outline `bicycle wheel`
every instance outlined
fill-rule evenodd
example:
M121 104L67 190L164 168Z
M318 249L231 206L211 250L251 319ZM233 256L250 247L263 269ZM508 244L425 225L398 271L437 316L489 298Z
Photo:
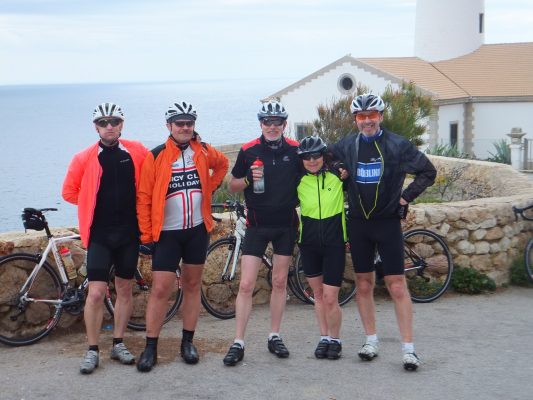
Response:
M348 249L346 253L345 268L343 278L339 292L339 305L344 305L350 301L354 297L356 292L355 275L352 262L351 261L351 256ZM296 269L295 274L295 279L298 285L300 291L304 296L306 300L309 304L314 304L313 292L306 279L301 260L300 253L298 253L295 260Z
M404 255L405 275L413 302L425 303L433 301L442 295L449 286L453 270L452 256L446 244L442 238L434 232L423 229L417 229L404 233Z
M527 244L525 250L525 265L526 273L532 283L533 281L533 239L530 239Z
M221 319L230 319L235 317L235 303L239 288L241 272L241 251L236 255L235 242L235 237L226 237L213 242L208 248L205 266L202 281L201 300L204 307L211 315ZM231 268L235 260L237 260L234 279L230 279Z
M21 346L35 343L47 335L58 323L62 314L62 307L56 307L61 298L65 288L60 279L59 275L51 265L46 261L24 293L21 292L22 287L38 262L36 255L21 253L4 256L0 261L0 342L12 346ZM51 304L52 300L57 304ZM34 301L26 299L37 299Z
M151 290L152 282L151 270L144 269L142 272L138 267L135 273L133 288L133 311L127 325L129 329L141 331L146 330L146 310ZM167 323L177 312L182 301L183 293L181 287L179 271L177 275L168 303L168 307L163 324ZM116 294L114 282L115 278L115 271L113 267L110 272L110 276L107 293L104 301L107 309L112 316L114 315L114 305L116 301Z

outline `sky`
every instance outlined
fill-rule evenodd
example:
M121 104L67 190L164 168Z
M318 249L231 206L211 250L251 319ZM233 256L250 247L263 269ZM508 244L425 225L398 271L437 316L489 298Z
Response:
M357 57L382 57L413 56L416 0L383 0L370 2L357 0L59 0L0 0L0 85L113 82L153 82L228 79L299 79L348 54ZM533 0L485 0L485 43L533 42Z

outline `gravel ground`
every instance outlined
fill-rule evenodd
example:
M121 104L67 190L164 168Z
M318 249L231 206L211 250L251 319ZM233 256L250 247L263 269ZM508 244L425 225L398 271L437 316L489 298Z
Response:
M269 330L269 307L260 306L254 308L247 333L245 361L235 367L224 367L222 359L233 338L234 320L221 321L202 313L195 339L201 355L200 363L192 366L183 363L178 354L182 321L177 317L165 326L160 341L158 365L149 373L140 374L133 366L123 366L109 359L111 333L102 331L100 366L91 376L79 375L78 365L86 348L83 330L55 331L47 338L32 346L13 348L0 345L0 399L132 399L156 400L169 399L392 399L398 400L479 399L533 399L533 289L510 288L489 295L469 296L449 294L431 304L415 304L415 346L423 363L417 372L405 372L401 365L401 351L392 303L385 295L377 298L378 333L381 343L380 356L371 362L360 361L356 354L363 339L363 332L354 301L343 307L343 357L339 360L318 360L312 355L319 337L312 307L293 300L289 301L283 324L282 335L291 353L289 359L277 359L266 349L266 340ZM135 355L139 355L144 345L144 333L127 332L125 341Z

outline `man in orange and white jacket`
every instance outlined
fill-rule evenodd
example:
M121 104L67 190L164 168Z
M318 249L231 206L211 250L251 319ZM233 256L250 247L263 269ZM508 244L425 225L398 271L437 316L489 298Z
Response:
M99 363L99 350L98 343L103 315L103 301L107 288L111 266L115 265L115 286L117 294L114 317L113 347L110 356L124 364L133 364L136 360L123 343L124 332L132 310L132 288L134 274L137 266L139 246L139 234L136 210L136 190L138 186L141 166L148 151L140 142L120 139L124 121L124 114L118 105L111 103L104 103L94 108L93 121L100 138L99 142L76 154L71 161L63 184L62 195L65 200L78 206L78 215L80 234L83 243L87 248L87 272L89 287L84 313L89 348L80 366L80 372L86 374L92 373Z
M181 356L187 364L196 364L199 359L197 350L193 344L193 337L200 310L200 293L203 271L209 239L209 233L213 227L213 221L211 213L211 202L212 194L222 182L229 168L229 163L225 155L207 144L200 142L197 134L194 130L197 113L191 104L183 101L171 104L165 115L170 136L165 143L151 150L143 163L137 199L137 210L142 243L154 243L152 263L152 291L148 302L146 316L147 331L146 346L137 364L137 369L142 372L149 372L157 362L157 344L159 335L168 306L168 300L176 281L176 270L182 260L181 281L184 295L182 307L183 321L183 333L181 347Z

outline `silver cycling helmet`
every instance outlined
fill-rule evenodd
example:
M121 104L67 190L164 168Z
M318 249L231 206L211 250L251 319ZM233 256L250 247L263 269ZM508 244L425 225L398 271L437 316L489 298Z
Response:
M362 111L376 111L383 112L385 108L385 104L383 100L380 96L372 94L364 94L355 97L352 102L351 106L351 110L352 114L355 114Z
M297 154L300 156L307 154L314 153L323 153L327 148L326 143L318 136L308 136L302 139L297 150Z
M276 117L284 119L288 119L288 114L285 109L285 108L281 102L272 100L273 101L268 101L262 104L260 109L257 115L259 120L269 117Z
M111 117L120 119L124 121L124 114L120 106L116 104L110 102L106 102L99 105L94 109L93 114L93 123L99 119L104 118L109 118Z
M165 114L166 121L171 122L177 119L189 120L193 120L193 121L197 119L197 113L195 108L191 104L184 101L179 101L171 104L168 108Z

